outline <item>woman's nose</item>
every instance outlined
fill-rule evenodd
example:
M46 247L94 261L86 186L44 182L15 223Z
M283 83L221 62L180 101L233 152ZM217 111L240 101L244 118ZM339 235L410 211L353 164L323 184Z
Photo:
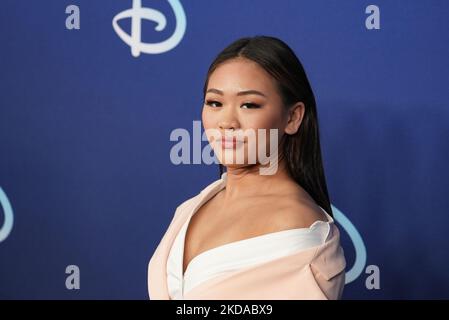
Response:
M219 124L219 128L222 129L230 129L235 130L237 127L238 126L234 123L229 122L225 122L221 121Z
M219 128L222 129L231 129L235 130L239 127L239 123L234 112L230 106L229 108L225 108L228 110L222 110L224 111L221 115L221 117L218 123Z

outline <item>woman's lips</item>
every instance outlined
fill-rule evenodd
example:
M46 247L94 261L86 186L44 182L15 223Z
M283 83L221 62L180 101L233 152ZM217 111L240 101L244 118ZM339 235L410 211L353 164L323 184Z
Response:
M222 137L221 142L222 148L225 149L233 149L241 145L244 141L240 140L236 140L238 139L235 137Z

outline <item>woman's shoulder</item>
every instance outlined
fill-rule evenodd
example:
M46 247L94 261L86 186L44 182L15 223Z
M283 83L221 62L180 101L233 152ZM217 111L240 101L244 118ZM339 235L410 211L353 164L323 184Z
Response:
M272 208L269 215L269 227L271 232L289 229L293 229L308 228L318 221L328 222L328 218L322 209L314 202L309 200L296 197L286 196L278 197L276 201L273 201Z

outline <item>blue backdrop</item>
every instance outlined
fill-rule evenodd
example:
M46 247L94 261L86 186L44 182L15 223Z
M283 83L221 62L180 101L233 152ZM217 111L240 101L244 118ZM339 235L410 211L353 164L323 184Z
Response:
M308 74L317 99L325 166L329 190L342 230L342 242L348 261L347 271L352 281L345 287L344 298L380 299L449 298L449 243L447 239L449 198L449 126L448 89L449 71L448 0L411 1L385 0L315 1L142 1L142 6L158 11L166 18L166 27L156 32L153 19L131 21L129 12L113 26L113 17L133 7L133 0L113 0L104 1L72 0L22 1L2 0L0 13L0 298L125 299L147 299L147 263L164 233L178 205L218 178L218 166L203 164L172 165L170 133L178 127L192 131L192 120L201 120L202 88L208 66L219 51L237 38L261 34L279 37L289 44L299 56ZM140 25L142 43L160 43L171 38L176 42L159 47L160 53L133 55L129 43L119 30L136 37ZM65 268L74 264L80 269L80 289L67 290ZM380 289L368 289L366 283L373 265L379 268ZM366 23L373 11L365 11L369 5L377 5L380 29L369 29ZM65 12L70 4L79 8L79 29L69 27L76 24L76 10Z

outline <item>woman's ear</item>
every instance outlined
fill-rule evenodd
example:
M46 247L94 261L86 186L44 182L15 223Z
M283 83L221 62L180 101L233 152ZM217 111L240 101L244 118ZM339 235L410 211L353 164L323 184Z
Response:
M302 121L304 114L305 110L305 106L303 102L299 102L289 108L288 113L288 119L287 124L284 130L286 134L292 135L296 133L298 131Z

